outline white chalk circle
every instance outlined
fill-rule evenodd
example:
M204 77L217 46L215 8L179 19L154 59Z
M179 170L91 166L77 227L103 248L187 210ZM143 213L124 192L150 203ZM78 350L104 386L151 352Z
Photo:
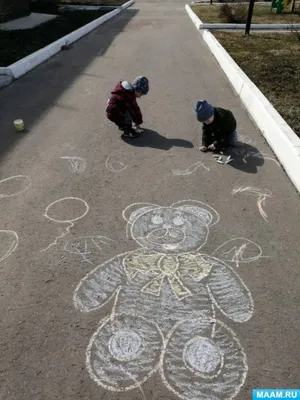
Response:
M219 350L212 340L202 337L195 337L186 343L183 353L183 359L187 367L193 371L191 372L200 373L205 375L215 372L219 369L222 364L222 356Z
M111 391L120 392L128 391L140 386L155 373L159 367L160 358L164 344L163 336L159 328L156 323L144 317L127 314L114 314L113 318L110 316L104 319L98 329L91 338L86 354L86 363L88 371L92 379L99 385Z
M120 361L127 361L132 360L138 357L140 350L142 346L142 339L135 331L131 330L120 330L114 335L110 338L109 343L109 349L112 356L116 359Z
M180 398L184 400L198 399L205 400L232 400L237 395L244 383L247 375L248 367L245 353L236 336L230 328L220 321L210 318L204 318L201 317L183 321L175 326L168 335L165 345L161 360L161 374L163 381L168 388Z
M18 245L18 236L16 232L9 230L0 230L0 262L1 262L7 258L14 252Z
M132 163L135 157L133 153L131 151L117 150L112 153L106 160L105 165L108 170L112 172L117 173L121 172L128 168L128 166L132 165Z
M45 211L44 216L50 220L56 222L62 223L67 222L74 222L78 220L83 218L89 211L89 207L85 200L75 197L66 197L55 201L48 206Z
M16 175L18 176L14 176L1 180L0 183L0 198L15 196L27 190L31 185L31 180L28 176L24 175Z
M107 169L112 172L116 172L114 173L120 172L126 169L127 167L127 165L126 165L122 162L121 161L112 159L112 156L109 156L107 159L105 164Z

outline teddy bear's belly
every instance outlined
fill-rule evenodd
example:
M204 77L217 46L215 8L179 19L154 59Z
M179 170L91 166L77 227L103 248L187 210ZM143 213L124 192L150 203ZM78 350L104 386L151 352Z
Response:
M142 292L143 286L138 282L133 280L130 285L123 287L119 295L116 312L125 313L146 317L156 323L165 334L175 323L187 319L205 317L209 318L213 317L213 307L206 289L205 285L200 282L197 285L197 292L190 295L180 300L175 294L168 282L164 283L161 288L160 293L155 295Z

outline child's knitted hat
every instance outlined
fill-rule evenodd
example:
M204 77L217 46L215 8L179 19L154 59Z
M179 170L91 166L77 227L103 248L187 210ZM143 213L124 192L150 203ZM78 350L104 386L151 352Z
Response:
M214 107L205 100L199 100L195 102L194 109L196 112L198 121L202 122L207 120L213 116L214 114Z
M147 78L143 76L138 76L132 83L132 85L135 91L139 92L144 95L146 95L149 91L149 82Z

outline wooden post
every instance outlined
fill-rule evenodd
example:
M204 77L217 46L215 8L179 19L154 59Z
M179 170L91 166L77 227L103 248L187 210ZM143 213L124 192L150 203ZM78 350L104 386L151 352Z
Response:
M255 0L250 0L249 4L248 15L246 24L245 35L249 35L250 33L251 20L252 20L253 11Z

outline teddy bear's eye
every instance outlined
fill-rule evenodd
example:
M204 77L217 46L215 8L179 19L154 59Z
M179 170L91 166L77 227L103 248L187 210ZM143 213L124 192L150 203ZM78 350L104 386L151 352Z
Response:
M152 215L151 221L152 223L157 225L162 223L163 222L163 218L159 215L154 215L153 217Z
M178 226L180 226L184 224L184 220L181 216L177 216L173 219L173 223Z

